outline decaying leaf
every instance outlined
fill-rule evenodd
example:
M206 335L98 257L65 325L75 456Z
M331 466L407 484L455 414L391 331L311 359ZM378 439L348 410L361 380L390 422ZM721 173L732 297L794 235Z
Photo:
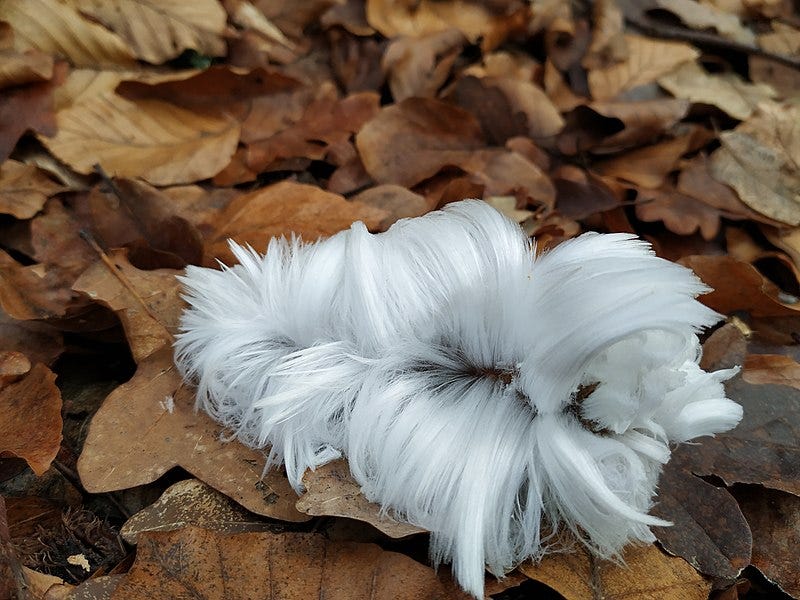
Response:
M225 29L226 15L224 9L217 0L198 0L188 3L178 0L161 0L155 3L144 0L69 0L68 4L73 6L82 13L91 16L121 37L128 44L136 57L158 65L177 56L186 49L192 49L206 55L217 56L224 53L225 45L222 35Z
M364 497L357 483L352 479L346 461L334 461L312 471L307 471L303 478L303 484L306 490L297 502L297 509L304 513L315 516L337 516L355 519L369 523L390 537L399 538L425 531L407 523L399 522L382 513L380 506L370 502Z
M281 527L257 517L208 485L196 479L187 479L174 484L165 490L158 500L140 511L128 519L123 526L120 533L129 544L136 544L140 533L154 531L172 531L189 526L194 526L224 534L260 531L279 531Z
M34 165L28 165L12 160L6 160L0 167L0 213L12 215L19 219L27 219L33 217L44 205L47 199L52 195L62 190L62 186L55 182Z
M800 364L790 357L782 355L752 354L746 357L742 377L749 384L772 384L789 386L800 389Z
M294 509L296 496L285 477L273 471L262 477L265 455L242 445L222 441L220 427L205 414L194 410L193 392L185 387L173 364L171 346L166 346L141 362L133 378L112 392L92 419L82 453L78 461L78 470L84 487L92 493L136 487L153 481L175 466L180 466L254 513L290 521L301 521L309 518Z
M232 156L239 138L240 126L237 121L225 115L192 111L158 100L128 101L114 94L105 94L58 112L58 133L53 137L41 139L55 155L81 173L90 173L96 164L100 164L109 174L122 177L142 177L151 183L163 185L192 182L213 176L223 168Z
M380 223L379 229L385 230L399 219L420 216L434 209L435 205L422 196L400 186L389 184L384 184L369 188L352 197L352 201L384 211L388 214Z
M704 240L713 240L717 235L720 228L720 212L714 208L696 199L668 188L655 190L640 189L636 207L636 216L644 222L662 221L667 229L679 235L688 236L699 230Z
M140 534L136 562L112 595L111 599L152 600L179 598L189 594L195 597L223 597L233 600L270 597L290 600L317 597L332 600L374 599L392 600L448 597L433 570L401 554L383 551L376 545L328 541L320 535L292 533L246 533L223 535L194 527L188 527L174 532L152 532Z
M61 415L61 394L55 383L55 374L42 364L37 364L23 378L0 388L0 454L17 456L24 459L37 475L42 475L47 470L59 451L61 439L62 420Z
M7 253L0 249L0 309L13 319L24 320L44 319L63 315L71 299L71 293L61 285L61 281L54 277L41 265L22 266Z
M558 592L568 600L585 600L589 598L602 598L608 600L620 600L634 598L645 600L707 600L711 585L688 564L680 558L668 556L655 546L628 547L623 556L624 565L607 562L598 562L581 549L573 553L546 555L539 564L525 563L518 568L530 578L543 582Z

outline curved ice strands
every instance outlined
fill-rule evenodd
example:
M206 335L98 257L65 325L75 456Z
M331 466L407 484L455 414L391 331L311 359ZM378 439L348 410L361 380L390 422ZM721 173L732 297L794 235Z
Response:
M253 447L271 446L270 461L284 461L292 484L300 490L302 473L344 453L365 495L388 511L432 532L431 553L434 562L452 561L458 582L471 593L482 598L484 566L499 576L526 558L539 556L547 549L541 523L565 525L599 556L615 556L627 542L654 540L648 526L665 524L648 514L661 469L670 457L669 444L731 429L741 420L741 406L727 399L722 385L736 370L705 373L698 365L700 348L696 333L720 318L694 299L707 289L688 269L655 257L648 245L627 234L584 234L537 258L520 228L481 201L462 201L420 218L400 221L383 234L372 235L360 224L316 244L273 239L265 256L234 246L240 265L220 271L190 267L183 280L189 304L176 345L176 361L184 376L198 383L198 405Z

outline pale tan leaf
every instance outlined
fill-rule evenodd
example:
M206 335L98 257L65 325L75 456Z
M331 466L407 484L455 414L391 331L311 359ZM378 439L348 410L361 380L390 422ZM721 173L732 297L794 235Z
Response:
M800 364L788 355L752 354L745 358L743 373L743 379L747 382L753 384L768 384L785 385L800 389Z
M253 531L269 531L275 529L275 525L257 517L213 488L197 479L187 479L174 484L165 490L157 501L141 510L127 520L119 532L129 544L136 544L138 536L143 532L156 531L171 531L189 526L196 526L222 533L239 533Z
M57 0L4 0L0 5L0 19L8 21L15 30L15 47L20 50L37 49L46 53L64 57L76 66L103 66L107 67L134 66L135 62L132 50L120 37L100 25L82 17L76 9Z
M706 600L712 585L682 558L669 556L654 545L644 547L638 546L628 547L623 554L624 565L593 559L582 548L573 553L548 555L538 564L524 563L518 567L528 577L544 583L558 592L568 600L584 600L588 598L602 598L606 600L627 600L633 598L640 600Z
M190 183L213 176L228 163L236 148L240 132L240 123L233 118L222 114L217 115L188 110L159 100L144 99L133 102L112 94L106 94L64 110L57 115L58 132L54 138L41 138L51 152L79 172L88 174L98 162L109 174L121 177L140 177L155 185Z
M623 33L624 29L624 16L615 0L596 0L593 6L593 27L591 43L582 61L583 68L592 69L623 61L627 55L627 47Z
M368 501L351 475L346 461L342 460L329 463L312 471L308 469L302 478L306 491L296 503L297 510L315 516L325 515L351 518L369 523L390 537L399 538L422 532L425 530L403 522L399 522L386 515L381 514L381 506Z
M12 27L8 23L0 21L0 89L23 85L28 83L45 81L51 79L53 75L54 60L52 56L36 50L21 52L14 49L14 35Z
M777 96L776 91L770 86L764 83L750 84L734 73L718 74L709 74L694 61L684 65L666 76L659 78L658 83L675 97L686 99L694 103L705 103L719 108L736 119L743 120L749 118L759 103Z
M763 34L758 36L758 43L761 48L770 52L791 56L796 56L800 51L800 29L776 20L772 24L772 32Z
M0 166L0 213L12 215L19 219L27 219L32 217L41 210L48 198L52 195L64 189L34 165L28 165L12 160L8 160Z
M715 6L691 0L657 0L657 6L674 14L685 24L690 28L699 30L712 29L716 30L721 37L743 44L751 45L755 44L755 36L751 30L743 26L738 16L720 9Z
M625 36L628 52L627 58L622 62L607 67L591 70L588 78L591 94L595 100L609 100L638 86L650 83L667 74L682 64L698 57L700 53L691 46L682 42L663 41L630 34Z
M68 0L68 4L83 13L89 15L115 32L133 49L136 57L155 64L160 64L177 56L187 49L192 49L206 55L219 56L225 53L226 48L223 38L226 22L226 12L217 0L193 0L188 2L184 0Z

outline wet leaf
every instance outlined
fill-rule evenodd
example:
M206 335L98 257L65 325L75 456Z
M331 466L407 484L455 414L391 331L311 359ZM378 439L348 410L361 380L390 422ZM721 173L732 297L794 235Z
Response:
M62 425L61 412L61 394L55 384L55 374L42 364L37 364L23 377L17 381L0 388L0 453L23 458L37 475L42 475L47 470L59 451Z
M173 364L171 346L166 346L141 362L134 377L111 393L94 416L77 467L84 487L92 493L130 488L152 482L172 468L179 466L256 514L292 521L301 521L308 518L294 509L296 496L285 477L273 471L262 477L265 454L238 444L222 442L220 427L204 413L195 411L193 392L185 387Z
M399 522L381 513L381 507L368 501L362 493L358 484L352 479L346 461L335 461L320 467L313 471L307 471L303 477L303 484L306 490L297 502L296 506L299 511L314 516L334 516L351 518L369 523L390 537L400 538L425 531L407 523Z

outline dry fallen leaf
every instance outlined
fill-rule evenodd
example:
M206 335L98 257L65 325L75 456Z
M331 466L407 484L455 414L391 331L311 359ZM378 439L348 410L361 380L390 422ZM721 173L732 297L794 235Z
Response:
M782 355L753 354L746 356L742 376L745 381L752 384L772 384L785 385L800 389L800 364L790 357Z
M39 51L33 50L22 52L13 49L13 30L7 22L0 22L0 89L49 80L53 75L54 60L52 56Z
M320 535L293 533L247 533L224 535L193 527L172 532L140 534L136 561L112 595L111 599L142 600L174 599L187 596L239 600L251 598L279 598L287 600L318 598L329 600L359 600L444 599L448 596L433 570L401 554L383 551L377 545L342 542L330 542Z
M658 188L670 172L676 169L678 162L682 155L688 151L691 143L691 136L683 136L620 154L612 158L595 163L594 170L603 175L616 177L636 184L646 188Z
M594 100L611 100L639 86L653 82L681 65L698 57L700 52L684 42L662 41L635 35L628 34L624 36L627 49L625 61L601 68L591 70L588 77L590 91Z
M135 62L131 48L117 35L97 23L83 17L76 8L58 0L6 0L0 4L0 19L10 22L15 32L15 47L21 50L36 49L46 53L67 58L74 66L94 66L107 67L134 66Z
M575 553L546 555L539 564L525 563L518 568L530 578L545 583L569 600L585 600L589 598L602 598L606 600L620 600L632 598L639 600L706 600L712 585L682 559L666 555L654 545L630 547L623 553L624 566L608 562L598 562L580 548Z
M265 454L236 443L222 442L220 427L205 414L195 410L193 392L186 388L173 364L171 346L166 346L141 362L134 377L111 393L94 416L77 467L84 487L92 493L130 488L152 482L175 466L180 466L198 478L257 514L290 521L301 521L308 518L293 507L297 497L285 477L273 471L262 477Z
M704 30L709 28L714 29L723 37L741 44L751 45L755 44L755 36L751 30L743 26L738 16L714 5L714 3L704 3L691 0L656 0L655 5L674 14L684 23L693 29Z
M214 176L227 164L238 143L240 128L238 121L221 113L217 114L192 111L159 100L141 100L133 103L110 92L58 112L58 133L53 137L40 138L50 151L80 173L91 173L95 164L99 164L111 175L123 177L141 177L155 185L189 183Z
M381 513L381 507L368 501L363 495L357 483L352 478L345 460L328 463L313 471L309 470L303 475L303 484L306 490L296 503L297 510L315 516L334 516L351 518L369 523L390 537L399 538L426 531L407 523L399 522Z
M361 192L352 197L352 201L384 211L388 214L380 223L379 229L385 230L399 219L420 216L436 208L435 205L422 196L400 186L389 184L385 184L372 187Z
M165 490L158 500L136 513L125 522L120 532L123 538L129 543L135 545L141 533L154 531L172 531L189 526L194 526L225 534L259 531L280 531L282 526L260 519L208 485L196 479L187 479L174 484Z
M354 221L362 221L374 231L389 214L383 209L354 201L348 201L337 194L326 192L316 187L286 181L236 197L219 215L216 229L207 249L207 255L227 261L233 260L226 240L233 239L241 244L250 243L254 248L264 251L270 238L289 235L295 233L307 241L314 241L321 237L326 237L349 227Z
M56 183L41 170L33 165L27 165L14 160L6 160L0 167L0 213L9 214L19 219L29 219L41 210L49 197L63 190L63 186Z
M84 294L117 312L124 328L134 360L138 363L164 346L171 344L183 304L179 298L179 283L176 278L177 271L165 269L146 271L138 270L130 264L124 250L115 250L108 255L111 265L99 260L79 277L73 286L74 291Z
M663 188L655 190L639 189L639 195L635 209L637 217L645 222L662 221L667 229L679 235L684 236L692 235L695 231L699 231L704 240L713 240L717 235L720 229L720 211L692 197L688 196L669 188Z
M127 43L137 58L156 64L160 64L177 56L186 49L192 49L206 55L217 56L225 53L225 43L223 38L226 22L226 12L217 0L195 0L189 3L179 0L161 0L157 3L141 0L68 0L68 5L73 6L83 14L89 15L118 35Z
M23 378L0 389L0 454L17 456L24 459L37 475L43 474L55 458L60 448L62 423L61 412L61 394L55 383L55 374L42 364L37 364Z

